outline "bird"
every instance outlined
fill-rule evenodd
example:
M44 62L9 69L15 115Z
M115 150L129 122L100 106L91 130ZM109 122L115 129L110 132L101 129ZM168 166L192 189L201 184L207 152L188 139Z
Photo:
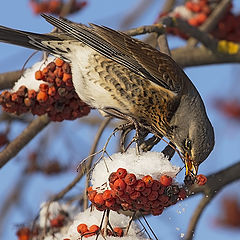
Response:
M72 79L75 90L81 100L105 114L132 122L135 126L146 130L158 137L165 136L177 147L184 160L186 169L186 176L196 176L199 166L210 154L214 146L214 129L207 115L204 103L198 91L181 67L170 57L147 44L124 33L107 27L94 24L87 25L74 23L64 18L58 18L45 14L40 14L44 19L56 28L57 32L43 34L28 32L0 26L0 41L25 47L45 51L70 63L72 72Z

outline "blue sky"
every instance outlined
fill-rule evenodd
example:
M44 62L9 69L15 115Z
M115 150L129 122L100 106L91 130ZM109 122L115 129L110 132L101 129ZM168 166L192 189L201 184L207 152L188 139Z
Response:
M216 97L221 98L226 98L239 95L239 85L232 86L237 83L237 74L239 71L239 64L224 64L209 66L197 67L185 69L186 73L197 87L204 100L210 118L214 126L216 137L216 145L214 150L208 159L200 168L200 172L207 175L230 165L239 160L239 156L240 124L223 117L214 107L213 101ZM108 0L90 0L88 6L79 14L71 16L70 19L79 22L87 23L92 22L109 26L117 29L125 14L129 12L139 1L135 0L130 1L128 0L114 1ZM179 239L179 234L185 232L189 219L201 196L184 201L181 205L168 209L162 216L149 218L150 223L158 235L160 239ZM1 2L0 15L0 24L11 27L25 30L45 33L51 31L51 26L40 17L34 15L29 8L29 1L25 0L19 1L10 0ZM195 239L199 240L206 239L239 239L240 230L236 231L232 231L228 229L217 228L213 222L214 218L220 213L220 198L226 193L230 194L239 191L239 182L233 184L220 193L207 208L202 217L199 223L199 227ZM74 170L69 174L63 175L60 183L58 177L44 180L42 176L36 176L28 185L27 199L25 203L32 207L35 214L39 206L39 202L43 201L46 195L61 190L65 184L71 180L75 174ZM27 49L0 43L0 72L20 69L32 51ZM9 191L21 173L21 168L19 164L21 153L19 157L0 170L0 182L5 184L0 184L0 195L4 197L5 193ZM16 229L14 224L24 222L24 209L15 208L12 213L12 217L8 219L6 230L2 239L15 239L14 235ZM150 24L155 20L162 1L155 0L144 16L139 19L134 26ZM90 134L89 140L94 136L94 129L90 132L87 128L82 132L77 134L80 139L83 134ZM75 123L65 123L63 129L70 132ZM183 42L171 37L169 46L179 44ZM82 136L82 144L85 154L87 154L87 143ZM19 125L13 135L23 129L23 125ZM61 142L55 149L61 149ZM61 127L61 124L56 124L57 127ZM42 191L47 194L42 196ZM109 133L105 133L105 139ZM46 130L41 134L46 134ZM180 161L176 159L175 161L179 163ZM82 187L79 184L78 189ZM181 209L185 209L184 213Z

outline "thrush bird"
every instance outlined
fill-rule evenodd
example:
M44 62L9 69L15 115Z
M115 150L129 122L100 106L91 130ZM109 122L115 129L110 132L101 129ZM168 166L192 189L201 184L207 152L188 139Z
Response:
M64 19L41 14L47 21L62 32L47 34L40 34L16 30L0 26L0 41L39 50L44 50L71 63L73 83L78 96L89 105L101 111L116 117L131 120L141 127L146 129L157 136L164 136L175 144L184 157L186 166L186 174L196 174L199 164L207 158L214 146L214 131L206 113L205 107L200 95L189 78L171 57L158 51L150 46L123 33L106 27L92 24L89 27L81 24L77 24Z

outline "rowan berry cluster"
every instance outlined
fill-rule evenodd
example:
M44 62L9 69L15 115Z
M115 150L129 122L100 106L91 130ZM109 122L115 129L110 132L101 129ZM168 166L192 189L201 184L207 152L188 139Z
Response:
M31 0L30 3L30 5L32 9L35 14L46 13L48 13L58 15L60 14L62 9L64 5L64 2L61 0L45 0L41 1ZM75 0L72 5L70 10L69 13L74 13L80 10L84 7L86 6L87 2L85 1L80 1L80 2Z
M44 81L46 83L40 83L38 92L32 89L28 89L26 86L22 86L15 92L3 91L0 96L0 103L2 106L4 111L12 113L19 115L23 113L30 112L34 115L42 115L46 113L48 114L49 118L53 121L74 120L75 119L86 115L90 112L90 108L87 104L80 100L73 87L71 69L69 64L60 59L56 59L55 62L50 62L43 70L39 70L35 72L35 79Z
M86 224L82 223L77 226L77 230L80 234L83 237L87 238L93 236L100 233L100 229L99 226L95 225L91 225L88 229L88 226ZM119 227L116 227L112 229L113 230L107 229L107 236L123 237L123 229ZM103 230L103 229L101 230L102 232ZM67 240L66 238L65 240Z
M211 12L212 10L209 5L208 0L201 0L195 1L189 0L191 1L186 1L184 5L181 5L174 8L174 10L168 13L161 13L158 18L157 20L162 17L168 15L172 17L179 18L180 18L187 21L190 25L195 26L199 26L204 23ZM188 39L188 36L180 31L178 28L172 27L174 28L169 28L167 29L168 33L170 33L182 37L180 38Z
M89 199L96 208L101 211L108 209L115 211L119 210L119 209L135 211L140 210L144 213L155 215L160 215L166 207L176 204L178 200L183 200L186 196L185 190L172 182L172 178L166 175L162 175L159 180L154 180L149 174L143 177L138 179L133 173L128 173L126 169L120 167L116 172L112 172L109 177L109 183L110 189L108 189L103 192L99 192L93 189L92 187L88 188L88 195Z
M198 27L202 25L206 20L213 10L218 2L213 2L206 0L190 0L185 2L185 4L181 6L177 6L172 12L168 13L164 13L160 14L159 18L167 15L182 19L187 21L190 25ZM216 27L211 33L214 37L218 39L223 40L238 42L240 41L240 32L239 27L240 15L232 14L232 4L230 4L223 18L219 22ZM180 31L178 28L168 28L168 32L175 35L182 37L180 38L188 39L188 36Z
M34 238L38 236L39 235L39 231L38 227L33 228L35 229L30 229L29 227L23 226L21 227L17 230L16 234L18 238L18 240L29 240Z

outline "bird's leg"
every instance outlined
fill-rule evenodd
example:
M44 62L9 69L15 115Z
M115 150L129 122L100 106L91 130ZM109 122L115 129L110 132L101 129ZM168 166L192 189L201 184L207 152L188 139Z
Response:
M133 124L132 124L127 127L128 128L122 129L122 131L120 141L120 148L122 153L126 151L125 146L126 138L129 132L133 130L134 128Z
M116 128L115 132L119 130L120 130L124 131L126 128L126 135L124 132L125 137L133 128L133 125L136 131L136 133L133 139L130 144L134 141L136 142L136 150L138 155L139 153L139 140L140 142L143 141L139 139L143 139L146 137L145 132L147 131L144 131L144 134L141 134L140 131L140 125L134 117L133 119L133 117L123 113L116 109L112 108L105 108L101 110L105 111L104 112L112 116L116 117L120 119L123 119L127 121L127 124L122 125L117 128ZM131 130L130 130L127 128L131 128ZM142 129L144 129L143 127Z
M172 142L168 142L170 143L163 149L162 153L167 157L168 157L169 162L170 161L176 151L175 150L175 146Z
M151 150L151 149L162 139L158 137L154 135L155 136L153 136L146 140L141 143L140 147L143 152L146 152Z

